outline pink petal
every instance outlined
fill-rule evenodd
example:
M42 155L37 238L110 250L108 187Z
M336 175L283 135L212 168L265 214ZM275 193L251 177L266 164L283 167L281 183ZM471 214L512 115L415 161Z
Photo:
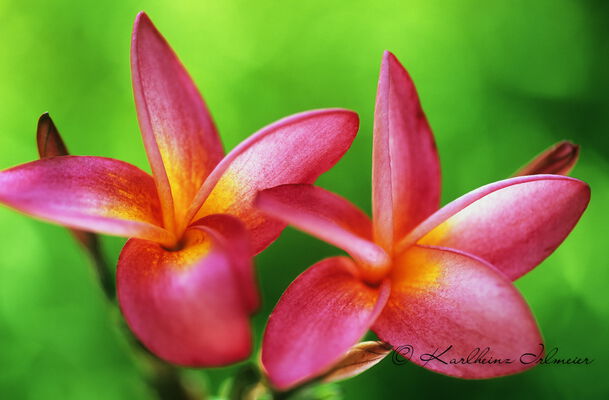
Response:
M235 215L245 223L254 241L254 251L259 252L276 239L285 225L269 219L253 207L254 198L258 191L283 184L296 183L313 183L317 177L332 167L349 148L357 132L359 124L357 114L350 111L339 109L327 109L298 114L281 120L264 128L243 142L227 155L212 173L198 195L191 212L196 213L199 205L206 201L196 215L197 219L209 214L220 213Z
M343 257L334 257L322 261L314 265L298 277L288 288L279 301L269 319L263 339L261 360L272 384L279 389L286 389L308 380L326 371L342 358L347 351L364 335L386 302L389 294L388 285L384 284L377 288L367 286L359 279L357 267L350 259Z
M0 202L35 217L70 227L115 235L141 238L169 244L174 240L172 235L162 228L160 207L152 177L134 166L117 160L99 157L64 156L44 159L25 164L0 172Z
M182 222L193 198L207 176L223 156L222 146L211 117L201 96L192 80L167 42L156 29L145 13L139 13L134 26L131 53L132 78L139 122L148 156L157 185L168 225L174 208L177 220Z
M368 269L375 270L381 269L378 274L383 276L383 267L388 267L389 259L384 250L372 242L372 228L370 220L364 213L344 198L320 188L304 184L298 185L283 185L260 192L256 200L256 206L267 214L281 221L292 225L325 241L343 249Z
M401 238L414 227L438 208L440 196L440 166L432 132L421 107L413 81L394 55L385 51L382 63L376 101L374 127L373 162L373 217L375 240L390 251L396 239Z
M578 159L579 153L579 146L567 141L563 141L556 144L543 152L514 174L514 176L519 176L539 174L551 174L568 175L575 165Z
M235 266L228 240L220 240L201 229L195 228L187 231L184 247L178 251L168 251L151 242L139 240L128 241L119 258L117 274L117 289L120 306L128 324L134 333L149 350L166 361L184 366L203 367L227 365L247 358L251 350L251 336L247 306L241 291L241 283L235 272Z
M251 257L252 252L251 248L249 235L244 226L238 219L232 216L223 214L214 214L205 217L199 220L193 225L205 231L217 240L222 243L224 247L231 249L228 255L232 258L235 269L235 273L240 285L240 289L248 309L251 313L259 307L259 300L256 277Z
M536 266L553 252L573 229L589 202L590 192L588 185L576 179L554 175L535 175L506 180L482 187L454 201L432 216L418 227L408 238L418 239L418 243L457 249L481 257L496 267L512 279L518 278Z
M381 339L392 344L395 350L417 364L437 372L463 378L489 378L516 373L536 365L523 363L519 360L524 353L539 352L542 340L535 321L527 305L511 282L484 261L451 251L415 246L396 259L392 279L391 294L386 306L372 328ZM482 358L504 360L504 363L482 363ZM438 360L424 355L435 354ZM488 346L489 350L485 356L481 354Z

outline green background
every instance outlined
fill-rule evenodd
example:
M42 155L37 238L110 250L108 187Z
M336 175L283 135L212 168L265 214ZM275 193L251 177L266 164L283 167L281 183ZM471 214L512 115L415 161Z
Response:
M609 398L609 306L608 289L609 119L609 3L602 1L327 1L139 1L89 2L0 0L0 169L37 158L34 136L37 116L49 110L73 153L114 157L149 170L137 126L129 72L130 31L136 12L145 9L185 63L206 99L228 150L262 126L289 114L313 108L346 107L361 113L361 130L351 149L338 165L318 181L320 185L345 196L364 209L370 211L371 137L374 98L382 50L392 50L411 72L436 137L443 166L443 203L477 187L506 177L540 151L559 140L568 138L582 145L581 160L572 174L592 185L592 202L574 232L548 260L517 283L537 317L548 346L559 346L560 355L594 358L590 366L541 366L521 375L485 381L467 381L441 376L412 365L394 366L389 359L366 373L341 385L347 399L436 397L465 398ZM113 327L117 315L110 314L84 255L64 228L41 223L6 208L0 208L0 399L151 399L121 335ZM257 343L266 319L282 290L307 266L339 251L289 228L280 239L256 259L264 306L254 319ZM216 391L224 378L236 371L235 367L194 373ZM112 266L115 262L124 239L104 237L104 247Z

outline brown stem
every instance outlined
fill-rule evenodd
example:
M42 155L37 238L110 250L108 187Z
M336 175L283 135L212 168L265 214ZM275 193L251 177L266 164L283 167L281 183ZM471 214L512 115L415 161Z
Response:
M111 302L115 302L115 298L116 294L114 282L108 266L102 253L98 235L90 232L75 230L70 230L75 238L84 248L91 259L96 276L103 291L107 299Z

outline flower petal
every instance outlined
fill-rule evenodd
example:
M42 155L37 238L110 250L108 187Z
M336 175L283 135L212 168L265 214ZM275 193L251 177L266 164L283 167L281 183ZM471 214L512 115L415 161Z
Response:
M368 266L371 270L388 265L389 259L384 250L372 242L372 228L370 220L364 213L344 198L315 186L303 184L284 185L262 191L258 195L256 199L256 206L267 214L281 221L292 225L346 251L362 265Z
M429 125L421 107L414 83L404 68L393 54L385 52L382 63L378 87L375 110L373 154L373 217L375 241L390 251L395 241L403 236L424 219L438 209L440 196L440 167L434 139Z
M555 175L535 175L525 177L513 178L482 187L450 203L419 226L409 237L418 239L418 243L456 249L473 254L486 260L512 279L518 278L536 266L553 252L572 230L587 206L590 196L590 190L587 184L572 178Z
M364 335L384 305L389 294L388 285L384 284L377 288L367 286L359 279L357 267L350 259L343 257L334 257L322 261L314 265L302 274L287 288L270 317L264 334L261 360L272 384L279 389L286 389L308 380L328 370Z
M150 176L136 167L118 160L99 157L77 156L63 156L44 159L28 163L0 172L0 202L35 217L70 227L114 235L143 238L168 244L173 241L173 236L162 228L161 213L154 183Z
M168 251L155 243L133 239L127 242L119 258L117 273L117 287L120 306L128 324L135 334L147 348L162 359L175 364L197 367L222 366L245 359L251 352L251 336L248 313L241 291L241 285L236 275L230 248L222 241L200 229L187 230L185 246L180 251Z
M256 278L251 256L252 254L249 235L241 221L232 216L223 214L214 214L205 217L199 220L193 225L205 231L211 235L225 247L231 249L227 256L232 257L232 264L235 268L235 273L238 279L245 302L249 311L253 312L259 307L259 299Z
M451 251L413 246L396 260L392 277L391 294L386 306L372 328L381 339L393 345L395 351L405 356L415 363L437 372L463 378L488 378L511 374L530 368L536 364L523 364L520 359L523 354L538 351L542 340L535 321L527 305L511 282L484 261ZM482 363L483 359L503 360L503 363ZM482 354L488 346L488 352ZM426 356L432 354L438 358Z
M549 174L568 175L575 165L578 159L579 153L579 146L568 141L563 141L558 143L541 153L522 168L516 172L513 176L521 176L539 174Z
M167 216L173 215L172 203L177 220L182 221L191 202L204 180L223 156L222 145L211 117L201 96L192 80L169 45L144 13L139 13L134 26L131 54L132 77L139 122L148 156L160 195L164 211Z
M220 213L235 215L245 223L254 241L254 252L259 252L276 239L285 225L269 219L253 207L254 198L258 191L283 184L296 183L313 183L317 177L332 167L349 148L357 132L359 124L357 113L340 109L327 109L302 113L283 119L264 128L243 142L228 154L216 168L205 183L193 204L192 213L198 212L195 219L211 214ZM200 204L204 205L198 210Z

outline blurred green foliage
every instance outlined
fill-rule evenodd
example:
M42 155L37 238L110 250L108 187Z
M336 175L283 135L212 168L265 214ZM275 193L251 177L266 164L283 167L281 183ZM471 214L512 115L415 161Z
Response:
M607 335L609 331L609 263L605 254L608 239L609 169L609 3L600 0L476 1L228 1L36 1L0 0L0 169L37 158L34 137L37 116L49 110L73 154L102 155L128 161L148 170L135 116L129 72L130 29L136 13L144 8L169 40L197 82L212 111L228 150L260 127L286 115L308 109L339 106L356 110L361 115L361 130L348 155L318 183L349 198L364 209L370 210L371 140L373 106L382 50L392 50L412 73L437 140L443 167L444 203L480 185L506 177L540 151L560 139L570 139L583 146L580 161L572 175L591 183L593 202L570 237L546 262L516 283L535 312L548 346L558 346L563 356L588 356L595 360L591 366L541 366L521 375L485 381L464 381L441 376L412 365L394 366L389 358L370 371L341 385L347 399L441 397L477 399L490 398L605 398L609 396ZM33 220L5 208L0 209L0 399L151 399L108 310L84 255L65 229ZM310 264L339 251L290 228L256 262L265 305L254 319L258 343L267 317L283 289ZM223 381L239 367L191 372L216 392ZM103 238L107 257L114 266L124 239Z

